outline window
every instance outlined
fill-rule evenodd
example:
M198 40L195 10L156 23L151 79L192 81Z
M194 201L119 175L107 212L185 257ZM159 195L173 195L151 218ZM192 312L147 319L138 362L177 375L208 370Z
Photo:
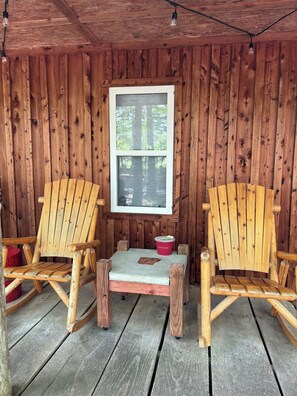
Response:
M109 89L110 119L110 168L111 186L111 211L123 213L172 214L173 194L173 142L174 120L174 85L170 86L148 86L126 87L113 87Z

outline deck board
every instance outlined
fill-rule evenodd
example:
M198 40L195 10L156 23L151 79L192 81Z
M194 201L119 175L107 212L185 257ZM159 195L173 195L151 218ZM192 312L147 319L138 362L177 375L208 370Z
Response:
M169 328L167 328L163 345L160 355L159 362L152 392L152 396L167 395L207 395L209 391L208 356L208 352L207 348L204 349L198 348L197 337L198 332L197 323L197 301L198 293L197 288L190 288L190 302L185 306L184 313L185 316L184 337L178 340L170 336Z
M167 312L168 300L164 297L159 297L142 295L130 320L108 365L96 389L94 395L107 395L111 396L126 395L140 396L148 394L160 343L162 338L163 329Z
M114 320L109 330L98 329L97 322L95 317L84 327L79 331L69 336L41 371L32 382L23 394L28 396L49 395L59 395L63 389L65 394L70 395L82 395L87 396L92 394L119 339L137 299L137 295L131 295L127 296L125 301L121 301L120 296L113 294L114 316Z
M17 395L21 393L35 376L37 375L41 368L51 357L60 345L65 341L69 334L66 330L67 307L61 302L54 307L56 308L49 311L42 321L38 322L26 336L20 339L11 350L10 356L13 390L13 395ZM78 315L83 313L88 305L93 301L94 297L91 289L83 288L80 292L80 301L78 305ZM31 302L24 309L30 309Z
M216 396L249 395L280 395L289 396L295 395L297 372L297 351L288 342L275 318L269 316L270 306L261 300L255 300L239 299L213 322L213 337L211 349L199 349L197 339L198 335L197 304L198 289L192 286L190 302L184 308L184 337L178 340L169 335L168 312L169 299L165 297L128 295L123 302L118 293L112 293L113 303L113 316L111 328L105 331L97 327L96 318L92 319L86 326L76 333L69 335L66 331L66 320L67 310L63 303L57 303L56 293L50 288L45 288L44 293L36 297L24 307L8 317L8 325L13 388L13 395L40 396L81 395L166 396L183 395L187 396L208 395ZM81 291L81 304L85 306L93 297L92 290L85 286Z
M296 390L297 386L297 361L296 359L297 351L288 340L284 334L278 321L270 315L271 307L269 303L260 299L250 299L266 345L268 349L271 360L283 393L286 396L295 396L297 392ZM296 316L296 311L293 307L292 311L294 311ZM291 303L283 302L284 305Z
M212 389L214 396L228 395L229 396L235 396L239 395L244 396L267 395L271 396L280 394L279 389L257 327L253 317L249 303L247 299L240 299L235 302L213 322L213 337L211 351Z
M14 344L15 344L41 320L46 316L51 309L52 309L61 301L57 294L53 292L52 288L49 285L43 289L43 293L36 296L31 300L27 307L30 311L30 316L27 309L20 309L10 316L8 322L8 339L9 347L12 348ZM25 293L31 289L23 286L23 293Z

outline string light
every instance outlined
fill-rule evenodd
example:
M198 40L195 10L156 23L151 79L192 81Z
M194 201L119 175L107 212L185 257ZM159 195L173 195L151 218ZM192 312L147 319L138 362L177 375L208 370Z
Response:
M172 15L171 26L176 26L177 22L177 9L178 7L188 12L205 17L223 25L230 28L246 34L250 37L249 50L248 49L249 54L254 54L254 45L253 38L258 36L262 34L282 20L293 14L297 11L297 7L288 13L284 15L266 27L257 33L254 33L244 29L238 27L219 19L206 14L200 11L189 8L183 5L170 0L164 0L176 9Z
M3 21L3 25L4 31L3 35L2 48L1 55L2 63L6 63L7 62L7 58L5 50L6 37L8 25L9 25L9 15L7 9L8 4L8 0L5 0L4 2Z
M7 63L7 59L6 54L4 50L3 49L1 53L2 63Z
M172 27L176 27L177 25L177 7L175 7L175 10L172 15L171 26Z
M4 10L3 13L3 25L4 27L8 27L9 21L8 16L9 18L7 10Z
M251 33L250 36L249 51L248 50L249 54L254 54L254 48L253 37L254 37Z

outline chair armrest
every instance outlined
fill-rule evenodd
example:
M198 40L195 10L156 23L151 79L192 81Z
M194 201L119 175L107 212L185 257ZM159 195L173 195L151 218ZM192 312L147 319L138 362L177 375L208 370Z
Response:
M295 261L297 262L297 253L290 253L281 251L277 251L277 257L280 259L284 260Z
M79 243L70 245L70 249L73 253L74 252L82 250L85 250L89 248L93 248L100 245L100 241L98 240L94 240L94 241L82 243Z
M2 240L2 244L7 246L12 245L18 245L35 243L37 241L37 237L35 236L31 236L29 237L25 237L7 238L3 238Z

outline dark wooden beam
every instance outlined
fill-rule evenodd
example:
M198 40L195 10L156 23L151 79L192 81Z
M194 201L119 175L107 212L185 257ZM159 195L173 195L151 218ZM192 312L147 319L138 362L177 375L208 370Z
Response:
M10 30L19 29L23 29L30 25L30 27L46 27L66 25L70 23L74 23L79 26L85 28L95 37L91 31L84 24L93 24L118 22L125 20L146 20L150 19L153 21L157 19L164 18L170 20L172 13L172 8L166 3L158 8L150 8L138 11L126 11L120 13L111 9L109 12L100 10L85 15L77 16L65 0L51 0L59 9L64 14L66 18L59 17L50 19L46 18L34 20L17 20L10 24ZM278 1L274 2L257 3L249 3L249 5L244 5L240 2L233 3L232 7L234 8L233 13L229 11L227 15L235 14L244 9L248 13L255 12L259 14L280 9L279 16L284 15L296 8L296 1L293 2L287 1L285 5ZM219 10L217 5L211 4L200 6L194 6L190 8L193 10L200 11L213 16L219 17L218 10L224 15L225 7L231 8L228 2L227 4L220 4ZM193 16L190 12L179 9L178 12L180 15ZM223 15L219 18L224 20ZM211 13L215 11L215 14Z
M182 38L161 39L146 41L127 41L111 43L87 44L67 45L39 47L34 48L24 46L20 49L15 48L7 49L6 54L10 57L29 55L34 56L50 54L87 52L87 53L113 50L124 50L162 48L168 48L190 46L200 46L220 44L249 43L249 37L246 35L239 34L241 35L224 36L194 37L190 38L186 37ZM277 32L265 33L254 40L255 44L259 42L280 41L293 41L297 40L297 31L293 32Z
M78 17L71 7L68 4L65 0L51 0L53 4L55 4L58 9L66 16L68 20L80 30L91 43L95 44L99 44L101 42L100 41L94 33L85 25L79 21Z
M67 53L80 53L84 52L87 53L104 51L108 51L112 49L111 44L102 43L104 44L85 44L67 45L39 47L34 48L30 47L23 47L20 49L6 49L6 53L10 58L14 57L30 55L33 56L47 55Z

